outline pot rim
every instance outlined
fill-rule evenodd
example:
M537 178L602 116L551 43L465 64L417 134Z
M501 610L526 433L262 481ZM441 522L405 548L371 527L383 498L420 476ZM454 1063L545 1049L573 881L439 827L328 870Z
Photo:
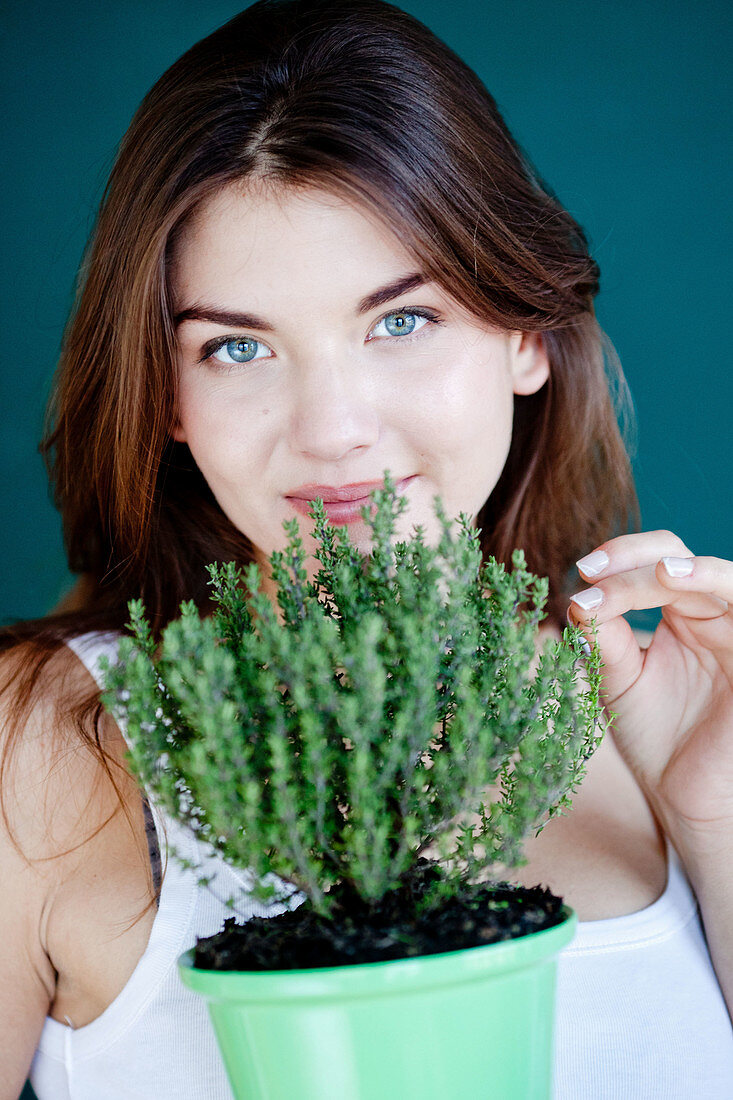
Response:
M578 921L576 912L567 905L562 905L563 920L549 928L494 943L409 958L303 969L259 971L207 970L193 967L194 947L183 953L178 960L179 975L188 987L210 999L252 1003L286 999L295 1001L341 997L351 999L394 991L402 992L490 979L510 972L530 969L551 961L574 937Z

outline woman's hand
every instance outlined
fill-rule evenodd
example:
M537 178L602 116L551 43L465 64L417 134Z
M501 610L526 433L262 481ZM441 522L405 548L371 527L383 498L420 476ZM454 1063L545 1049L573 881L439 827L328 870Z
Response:
M733 837L733 562L711 557L695 557L677 536L664 530L612 538L577 563L583 579L593 586L573 595L567 618L589 628L585 635L592 637L591 623L594 618L604 666L603 698L607 710L616 714L611 729L621 752L667 832L674 838L679 831L703 838ZM647 650L641 649L623 614L629 610L661 607L663 617Z

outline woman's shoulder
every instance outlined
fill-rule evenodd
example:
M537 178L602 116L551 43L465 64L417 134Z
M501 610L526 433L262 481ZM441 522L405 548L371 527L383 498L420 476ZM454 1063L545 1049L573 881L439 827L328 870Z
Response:
M92 662L79 643L95 643L94 636L80 636L41 653L33 641L23 642L0 655L0 828L36 868L37 874L51 883L67 878L89 858L95 846L130 817L130 808L139 816L140 791L125 762L127 746L116 723L101 705L99 686L91 670Z
M0 653L0 715L2 722L2 748L11 754L22 745L24 751L51 755L59 750L65 753L97 735L93 729L95 712L99 706L99 687L83 654L82 646L93 636L83 635L64 641L38 643L33 639L25 639Z
M140 792L125 763L126 744L115 722L100 704L100 688L86 664L69 645L63 643L44 653L32 642L24 642L0 654L0 825L4 845L12 847L28 867L36 889L57 895L59 883L75 875L106 837L131 821L130 806L137 817Z
M122 915L133 922L146 903L145 888L149 875L140 794L124 763L125 744L113 720L99 708L99 689L89 670L68 645L56 647L39 667L37 649L24 643L0 655L0 736L2 740L2 814L0 818L0 865L3 869L3 890L0 899L0 967L10 983L0 995L0 1026L7 1020L19 1029L19 1042L27 1042L63 994L70 1004L68 989L82 991L93 1008L64 1010L78 1025L94 1017L98 990L89 991L90 953L98 949L99 927L109 930ZM35 666L36 676L31 684L28 678Z
M12 763L16 772L24 761L27 765L33 757L39 764L42 758L51 757L57 748L66 746L69 740L71 715L76 701L79 706L84 688L90 693L88 674L70 648L61 642L56 645L40 644L32 639L25 639L0 653L0 721L3 767L7 769Z
M0 772L4 825L13 835L17 831L21 846L28 856L47 858L79 843L82 831L99 824L111 806L110 770L123 762L124 744L115 723L99 706L99 688L90 672L69 645L62 644L42 654L33 642L24 642L0 654Z

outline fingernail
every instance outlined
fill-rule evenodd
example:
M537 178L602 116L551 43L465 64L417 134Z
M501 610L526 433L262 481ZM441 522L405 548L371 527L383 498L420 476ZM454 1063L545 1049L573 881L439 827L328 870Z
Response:
M576 566L585 573L590 576L596 576L601 574L609 565L609 557L604 551L598 550L580 559L576 562Z
M580 642L580 646L583 652L586 657L590 657L592 652L590 644L584 638Z
M693 567L693 560L690 558L668 557L663 557L661 560L664 567L669 576L676 578L688 576L692 573Z
M570 596L570 600L575 603L584 610L593 610L599 608L603 601L603 593L598 587L593 587L581 592Z

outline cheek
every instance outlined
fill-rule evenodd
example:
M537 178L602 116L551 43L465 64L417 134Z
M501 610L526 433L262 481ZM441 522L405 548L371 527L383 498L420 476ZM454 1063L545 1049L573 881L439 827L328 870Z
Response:
M257 463L257 457L263 449L263 441L271 419L267 408L260 409L255 416L250 406L245 407L231 387L221 385L202 394L194 387L182 387L180 398L180 421L181 433L202 473L215 491L215 481L230 480L241 482L242 474Z
M459 359L443 365L426 379L420 398L411 405L411 415L417 430L433 452L463 462L468 454L478 459L477 451L483 452L486 459L490 453L504 460L510 442L513 417L513 393L510 380L502 364L494 362L482 363Z

